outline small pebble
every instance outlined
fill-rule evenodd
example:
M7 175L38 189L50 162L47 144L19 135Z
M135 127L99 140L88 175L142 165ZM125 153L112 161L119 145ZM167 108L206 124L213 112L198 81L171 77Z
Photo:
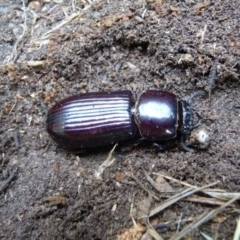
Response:
M197 142L198 142L200 148L207 148L207 145L208 147L210 141L210 137L208 131L206 129L200 128L195 130L194 130L191 135L192 138Z

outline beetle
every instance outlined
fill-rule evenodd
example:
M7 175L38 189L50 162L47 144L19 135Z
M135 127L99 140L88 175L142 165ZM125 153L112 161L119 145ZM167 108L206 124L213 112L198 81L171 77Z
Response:
M202 120L201 115L194 110L191 106L192 99L197 96L206 94L205 90L198 90L193 93L187 101L179 100L176 95L170 92L158 90L149 90L142 93L136 102L134 102L132 92L125 89L125 91L101 92L92 92L69 97L60 101L49 110L47 117L47 131L55 142L60 146L69 149L86 149L104 146L135 138L150 141L160 150L164 150L164 144L173 141L178 140L182 149L186 151L193 151L185 143L186 137L190 134L191 130L199 126ZM194 125L193 116L195 111L199 121Z

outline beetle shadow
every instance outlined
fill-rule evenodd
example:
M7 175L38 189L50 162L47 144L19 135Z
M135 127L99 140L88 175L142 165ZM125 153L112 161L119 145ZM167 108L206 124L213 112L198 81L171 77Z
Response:
M174 149L180 149L184 150L181 145L180 137L178 137L174 139L166 141L156 141L154 142L140 137L136 137L131 139L125 140L118 143L114 151L115 154L121 155L128 154L135 151L135 150L142 149L147 150L152 150L156 152L161 152L170 151ZM57 151L66 151L77 156L84 157L92 156L95 155L95 156L109 153L113 148L115 144L110 144L110 145L98 147L83 149L70 149L59 147L58 146ZM196 145L190 145L192 152L199 151L205 151L205 149L201 149Z
M176 139L175 140L165 141L152 142L152 141L142 138L136 138L138 139L133 138L135 139L126 140L118 143L114 151L114 153L121 155L130 153L140 148L145 149L152 149L157 152L162 152L174 149L178 146ZM68 151L78 156L84 157L101 154L105 154L110 152L113 148L115 144L110 144L110 145L99 147L85 149L77 150L72 149L74 150L65 149Z

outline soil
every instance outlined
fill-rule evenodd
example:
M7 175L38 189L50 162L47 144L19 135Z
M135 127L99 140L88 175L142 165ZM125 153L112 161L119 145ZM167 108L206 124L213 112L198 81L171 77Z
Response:
M240 72L240 2L236 0L194 1L190 0L180 1L157 0L147 1L24 1L0 1L0 48L1 52L0 59L0 137L1 143L0 168L0 239L121 239L140 239L146 229L133 238L127 234L135 221L145 227L144 221L137 217L145 199L149 199L149 194L129 175L133 174L150 191L155 191L146 178L144 170L156 181L156 176L152 173L162 173L195 186L202 186L219 181L215 187L231 193L240 191L240 130L239 126L240 106L239 76ZM167 90L174 93L181 99L187 99L192 92L202 87L210 93L208 99L198 98L194 101L194 106L202 115L204 120L200 127L210 135L210 144L198 149L194 152L185 152L177 147L164 152L157 152L151 147L137 147L128 152L114 151L112 158L116 160L102 172L100 179L95 174L111 149L93 150L87 154L79 154L59 148L51 139L45 130L46 110L52 107L56 101L75 94L95 91L130 90L137 96L147 89L156 89ZM215 239L232 239L240 209L237 202L218 215L187 234L184 239L203 239L201 231ZM167 222L178 222L181 215L183 219L195 218L204 212L216 209L218 205L213 205L190 201L180 201L151 218L151 224L156 225ZM163 239L168 239L175 234L178 224L171 224L157 230ZM157 200L152 198L150 209L165 200L169 193L162 191ZM176 191L184 190L182 185L169 181L170 187ZM182 221L180 230L189 223ZM193 144L191 138L188 143Z

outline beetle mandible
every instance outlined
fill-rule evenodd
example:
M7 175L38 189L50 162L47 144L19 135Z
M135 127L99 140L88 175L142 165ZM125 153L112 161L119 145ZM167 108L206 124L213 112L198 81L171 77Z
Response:
M188 101L180 100L172 93L166 91L156 90L149 90L141 94L138 100L134 103L131 91L126 90L124 91L102 92L97 92L75 95L62 100L49 110L47 118L47 130L51 137L62 147L70 149L87 149L109 145L139 136L144 140L150 141L161 150L163 143L178 139L182 148L187 151L193 151L185 143L186 136L190 133L192 129L200 125L202 117L196 112L198 119L198 123L194 124L193 117L193 113L194 109L191 108L191 103L193 98L198 95L204 95L207 93L203 90L198 90L191 95Z

